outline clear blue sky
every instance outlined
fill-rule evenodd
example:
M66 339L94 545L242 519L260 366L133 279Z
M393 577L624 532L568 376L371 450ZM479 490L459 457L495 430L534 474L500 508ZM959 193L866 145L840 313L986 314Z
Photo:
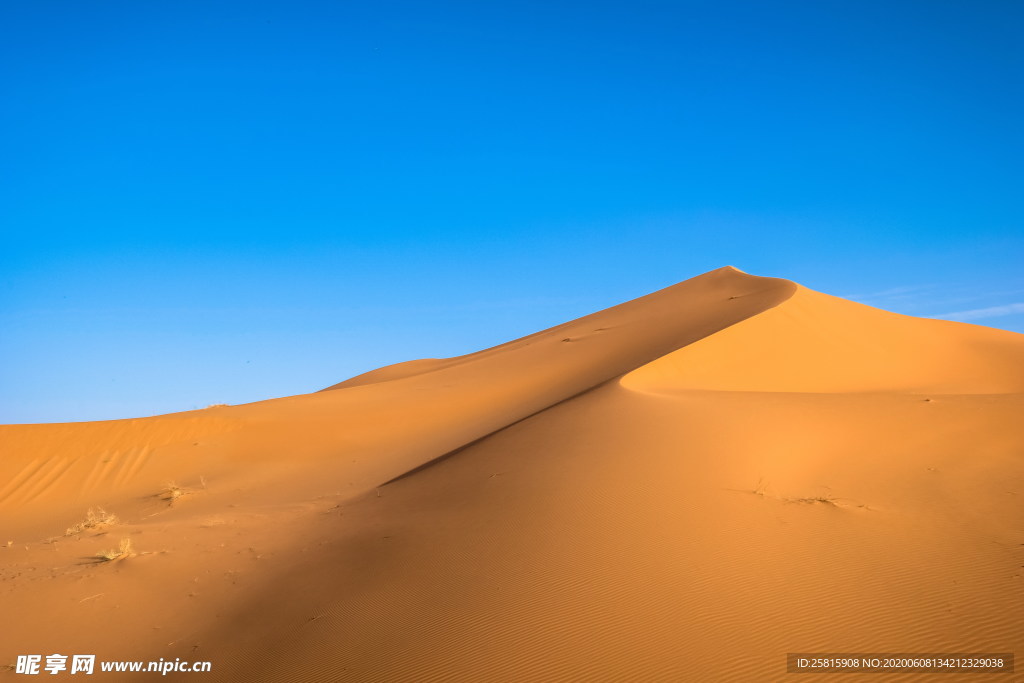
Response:
M471 352L616 304L727 263L907 314L950 317L1024 332L1024 47L1024 4L1010 1L578 2L74 1L31 0L0 6L0 422L68 421L136 416L308 392L386 363Z

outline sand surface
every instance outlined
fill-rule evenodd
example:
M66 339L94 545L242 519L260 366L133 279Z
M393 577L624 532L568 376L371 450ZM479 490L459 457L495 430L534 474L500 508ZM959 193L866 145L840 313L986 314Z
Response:
M1024 336L973 325L905 317L818 293L790 282L723 268L636 300L473 355L399 363L306 395L140 419L87 423L0 426L0 667L22 654L89 653L106 660L209 660L212 673L170 674L165 681L784 681L786 652L1024 652ZM873 674L870 681L1023 680L1020 673L995 676ZM133 555L101 563L94 556L130 538ZM83 525L89 507L117 515L116 523ZM96 674L95 679L158 680L159 674ZM866 681L862 675L796 677L801 680ZM0 680L33 680L0 670Z

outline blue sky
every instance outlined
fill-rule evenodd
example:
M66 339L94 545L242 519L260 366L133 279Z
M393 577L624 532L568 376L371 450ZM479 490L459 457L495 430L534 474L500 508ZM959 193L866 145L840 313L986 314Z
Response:
M372 2L84 2L35 0L0 9L0 423L121 418L304 393L381 365L413 358L458 355L510 340L728 264L903 313L957 319L1024 332L1024 86L1023 4L1010 2Z

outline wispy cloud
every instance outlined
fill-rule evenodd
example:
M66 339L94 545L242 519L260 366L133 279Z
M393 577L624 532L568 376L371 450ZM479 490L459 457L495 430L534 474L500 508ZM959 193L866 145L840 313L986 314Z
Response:
M959 321L963 322L1003 316L1024 313L1024 303L1012 303L1004 305L949 313L931 316L935 318Z

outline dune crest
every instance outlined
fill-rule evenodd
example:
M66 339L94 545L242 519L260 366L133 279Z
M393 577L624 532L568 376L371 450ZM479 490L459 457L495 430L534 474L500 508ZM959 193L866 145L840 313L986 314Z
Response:
M275 468L283 452L291 453L294 466L318 466L322 458L334 459L339 449L376 455L357 476L361 487L373 486L631 370L665 354L771 307L791 294L794 286L787 281L746 275L725 267L638 299L494 348L456 358L412 361L369 372L316 393L254 403L133 420L53 425L0 425L0 444L9 455L0 465L0 473L12 478L35 476L41 455L60 451L66 459L27 494L0 498L0 508L8 501L86 500L77 482L92 481L96 470L112 470L112 486L140 491L183 469L179 477L195 477L257 460ZM144 465L112 466L104 460L122 457L120 444L148 451ZM182 428L198 420L207 426L215 416L222 428ZM223 447L198 450L193 445L213 441ZM294 435L300 432L307 437L297 443ZM196 452L212 454L196 461ZM393 426L382 430L382 420Z

